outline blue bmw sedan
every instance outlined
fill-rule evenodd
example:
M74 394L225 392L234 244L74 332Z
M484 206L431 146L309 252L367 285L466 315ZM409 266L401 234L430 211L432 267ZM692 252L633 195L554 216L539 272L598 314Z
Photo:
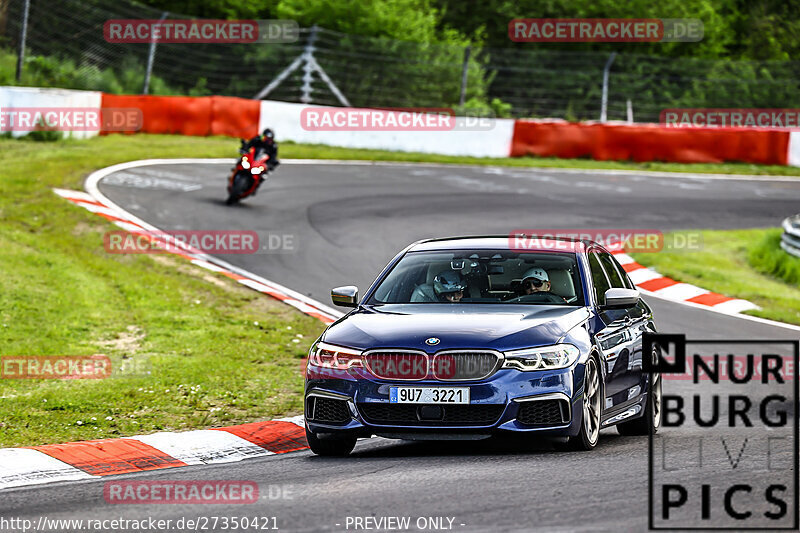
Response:
M333 303L353 309L327 329L310 349L305 382L305 420L308 445L318 455L348 455L359 438L375 435L402 439L479 439L500 434L528 434L531 438L556 440L574 449L589 450L597 446L600 430L614 425L623 436L656 433L661 421L661 384L659 376L643 373L642 358L659 354L642 354L642 334L655 329L652 313L614 256L596 242L555 238L505 237L464 237L418 241L399 253L384 269L360 300L354 285L332 289Z

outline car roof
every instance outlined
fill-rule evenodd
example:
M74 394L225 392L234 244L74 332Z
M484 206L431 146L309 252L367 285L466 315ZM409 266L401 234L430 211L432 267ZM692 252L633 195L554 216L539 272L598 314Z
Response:
M510 250L520 252L551 251L561 251L574 253L586 251L592 245L601 246L594 242L587 240L581 240L564 237L507 234L506 235L464 236L430 239L419 241L410 246L408 252L429 251L460 250L467 249Z

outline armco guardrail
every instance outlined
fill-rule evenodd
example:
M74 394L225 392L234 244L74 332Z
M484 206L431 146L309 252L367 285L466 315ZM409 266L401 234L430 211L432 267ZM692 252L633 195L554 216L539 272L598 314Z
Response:
M795 215L784 220L783 225L784 231L781 242L781 247L787 252L795 256L800 257L800 215Z

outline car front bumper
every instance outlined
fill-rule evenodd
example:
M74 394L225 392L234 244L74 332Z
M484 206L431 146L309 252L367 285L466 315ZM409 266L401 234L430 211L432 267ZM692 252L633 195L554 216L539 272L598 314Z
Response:
M318 435L346 433L363 437L374 435L402 438L464 438L503 433L531 433L546 437L570 437L578 434L583 410L583 364L576 364L567 369L527 372L511 369L501 369L485 380L475 381L446 382L433 380L401 381L380 380L360 369L334 370L308 366L305 393L305 417L308 430ZM389 389L394 386L454 387L470 387L470 405L442 404L440 412L435 409L422 412L420 405L389 403Z

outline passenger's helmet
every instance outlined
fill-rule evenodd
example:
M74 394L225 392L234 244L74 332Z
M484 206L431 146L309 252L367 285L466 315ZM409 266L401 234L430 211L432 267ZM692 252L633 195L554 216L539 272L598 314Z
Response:
M267 128L263 130L262 135L263 139L266 140L270 141L274 141L274 132L269 128Z
M441 296L462 291L466 288L466 284L460 272L451 270L447 270L438 274L434 279L434 291L437 296Z

